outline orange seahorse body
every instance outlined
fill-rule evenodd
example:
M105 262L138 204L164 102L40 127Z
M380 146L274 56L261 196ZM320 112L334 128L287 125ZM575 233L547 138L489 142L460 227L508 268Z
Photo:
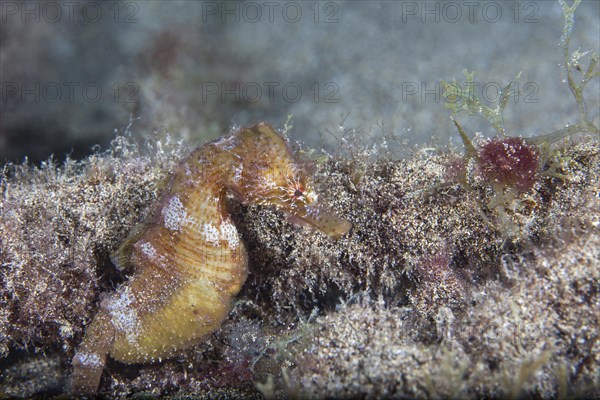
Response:
M129 265L135 269L132 277L100 305L100 309L86 332L85 338L72 361L74 369L71 390L73 394L94 393L97 389L107 356L126 363L144 363L172 356L177 351L193 345L218 328L229 312L232 300L242 287L247 275L247 254L225 204L228 191L245 204L270 205L314 226L336 240L351 229L351 223L321 210L308 178L297 165L284 140L268 124L263 123L244 129L198 148L177 167L164 194L154 207L147 221L133 231L117 253L116 262L122 266Z

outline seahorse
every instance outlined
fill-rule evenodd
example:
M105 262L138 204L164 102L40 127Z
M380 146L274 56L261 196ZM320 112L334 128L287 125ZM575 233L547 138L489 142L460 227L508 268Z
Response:
M244 204L271 206L315 227L335 240L351 230L350 222L326 211L318 201L310 177L294 158L284 138L266 123L260 123L209 143L196 149L176 167L163 194L152 208L146 221L132 231L113 257L116 266L133 268L132 276L106 299L102 301L72 361L73 371L71 386L71 394L90 394L97 391L107 357L126 363L147 363L173 356L179 351L199 343L218 328L229 313L232 302L244 283L247 275L247 253L226 206L227 193Z

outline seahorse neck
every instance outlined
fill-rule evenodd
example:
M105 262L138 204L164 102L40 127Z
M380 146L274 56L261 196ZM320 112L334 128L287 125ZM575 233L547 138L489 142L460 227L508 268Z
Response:
M179 194L180 200L188 211L194 213L197 223L210 223L221 220L229 219L229 213L225 204L225 197L228 184L235 168L235 157L228 152L213 146L206 146L195 151L178 167L173 176L169 192Z

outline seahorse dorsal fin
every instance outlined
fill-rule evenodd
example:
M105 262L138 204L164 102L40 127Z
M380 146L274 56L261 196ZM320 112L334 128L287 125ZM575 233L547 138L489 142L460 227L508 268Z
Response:
M141 223L143 224L139 224L132 229L129 235L123 242L110 256L111 261L119 271L122 271L134 267L134 263L132 263L131 259L131 255L133 246L138 240L143 233L147 230L148 224Z

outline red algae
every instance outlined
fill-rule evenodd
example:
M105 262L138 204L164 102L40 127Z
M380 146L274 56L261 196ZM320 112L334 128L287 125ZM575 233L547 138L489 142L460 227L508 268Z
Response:
M523 193L529 191L539 179L539 151L537 147L529 145L522 138L516 137L509 137L500 139L495 138L484 144L480 149L478 155L478 159L479 169L484 177L491 183L498 186L515 188L519 192Z

